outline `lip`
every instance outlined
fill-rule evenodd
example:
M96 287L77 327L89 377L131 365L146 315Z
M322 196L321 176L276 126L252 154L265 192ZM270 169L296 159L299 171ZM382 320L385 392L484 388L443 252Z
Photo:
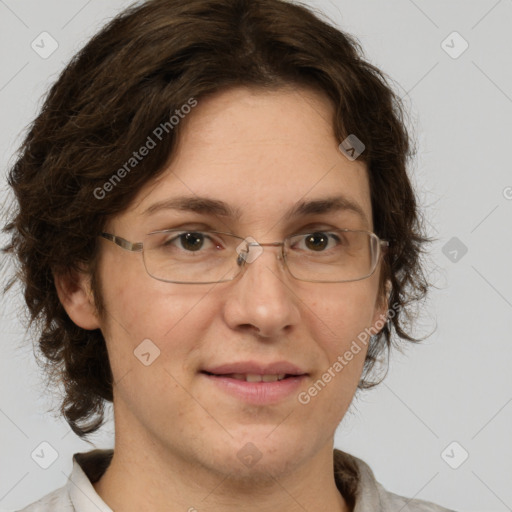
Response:
M202 373L201 375L207 379L211 383L216 386L222 391L244 402L256 405L266 405L275 404L296 395L307 375L288 377L280 381L272 382L247 382L224 376L218 376Z
M217 375L225 375L235 373L249 374L272 375L285 374L297 376L305 375L308 373L297 366L286 361L279 361L267 363L259 363L255 361L244 361L240 362L228 363L222 365L205 368L202 371Z
M259 363L252 361L229 363L201 370L201 375L223 392L228 394L244 402L259 405L268 405L278 403L296 394L308 374L297 366L285 361L281 361L269 363ZM270 375L287 374L283 380L272 382L248 382L229 377L229 374L249 374Z

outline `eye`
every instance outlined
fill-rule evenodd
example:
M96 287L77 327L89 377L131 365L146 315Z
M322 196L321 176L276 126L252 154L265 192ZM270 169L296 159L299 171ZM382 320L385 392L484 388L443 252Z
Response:
M187 250L194 251L200 250L203 246L205 242L205 237L203 233L186 233L176 237L180 240L181 246Z
M303 244L307 250L315 252L324 252L327 247L329 249L342 242L341 241L340 237L333 233L321 231L311 233L304 235L297 235L297 244L294 244L294 248L298 245ZM299 247L300 250L304 247ZM334 241L338 243L334 244ZM330 242L333 242L331 245Z
M220 243L214 241L212 237L205 233L201 232L190 231L188 232L183 232L171 238L166 238L161 245L167 248L174 247L178 244L178 248L184 249L187 252L199 252L206 245L208 249L208 243L213 243L216 248L220 248Z

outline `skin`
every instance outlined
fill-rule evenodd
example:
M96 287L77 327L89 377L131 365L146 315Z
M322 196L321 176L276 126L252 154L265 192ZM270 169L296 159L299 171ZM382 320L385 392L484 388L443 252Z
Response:
M350 510L335 484L332 466L334 435L352 400L360 378L366 353L364 349L307 405L299 404L296 393L274 405L250 405L223 392L197 372L207 365L247 360L292 362L310 373L299 391L305 391L341 356L364 329L372 327L387 310L386 302L378 297L379 269L368 279L346 283L308 283L293 279L277 260L278 248L269 247L234 281L212 285L166 284L147 275L140 253L130 253L107 241L102 241L99 271L107 314L101 319L95 310L86 275L56 281L61 300L73 321L84 328L101 328L105 336L114 378L114 404L116 437L115 456L104 476L93 487L113 510L191 511L247 511ZM106 230L136 243L152 230L177 227L181 222L210 224L211 228L252 237L262 243L278 241L308 225L373 230L369 185L366 167L361 161L349 161L340 151L331 124L333 106L324 95L304 88L269 91L235 88L203 100L186 119L178 150L161 176L141 190L130 208L107 223ZM194 213L163 210L151 216L142 214L151 204L176 196L194 194L222 200L243 210L242 218L207 217ZM283 214L299 200L329 197L338 192L361 205L367 221L348 211L283 221ZM149 338L162 351L150 366L145 366L132 354L141 341ZM236 455L250 441L263 456L254 466L246 467Z

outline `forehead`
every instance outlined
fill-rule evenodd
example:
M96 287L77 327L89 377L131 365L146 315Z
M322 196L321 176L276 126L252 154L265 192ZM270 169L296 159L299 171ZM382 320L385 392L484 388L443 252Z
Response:
M181 137L175 153L164 172L141 192L127 215L142 221L153 216L189 211L234 219L246 223L267 223L281 219L284 223L297 217L335 211L364 229L372 229L370 196L366 167L362 161L349 161L338 149L339 143L332 129L333 107L328 98L314 91L302 88L265 91L243 88L236 88L199 100L198 105L184 121Z

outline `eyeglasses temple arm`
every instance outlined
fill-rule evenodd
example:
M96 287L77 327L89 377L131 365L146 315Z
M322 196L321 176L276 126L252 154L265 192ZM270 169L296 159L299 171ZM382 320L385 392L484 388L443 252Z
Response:
M121 237L108 233L102 232L101 237L113 242L117 245L126 250L134 252L141 252L143 248L143 243L137 242L138 243L133 243Z

